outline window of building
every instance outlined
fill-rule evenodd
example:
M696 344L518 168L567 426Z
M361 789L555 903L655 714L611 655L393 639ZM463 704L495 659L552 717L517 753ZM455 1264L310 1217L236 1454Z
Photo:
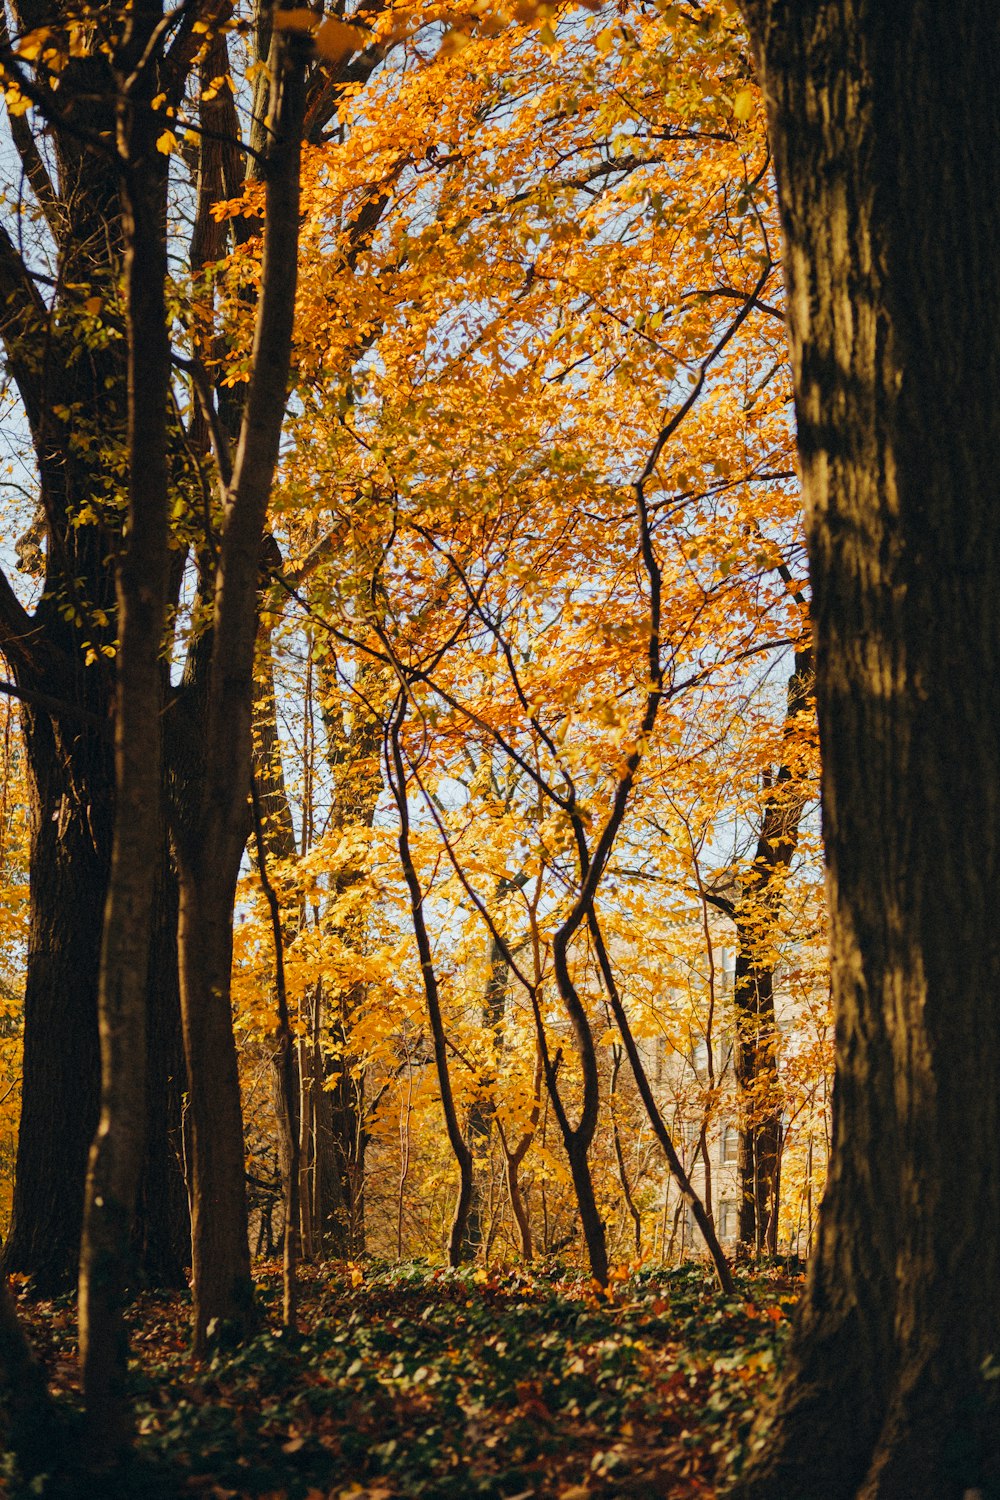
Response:
M725 1125L722 1131L720 1143L720 1161L724 1164L735 1164L738 1160L738 1133L734 1126Z
M719 1205L718 1217L719 1235L721 1239L726 1240L735 1238L738 1230L737 1204L733 1200L723 1199Z

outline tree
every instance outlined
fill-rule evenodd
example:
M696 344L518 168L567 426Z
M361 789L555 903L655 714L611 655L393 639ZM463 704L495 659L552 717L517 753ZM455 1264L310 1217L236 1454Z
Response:
M80 1262L80 1345L91 1454L97 1464L113 1464L130 1443L131 1427L126 1397L127 1347L122 1311L130 1275L130 1241L143 1153L146 1103L146 987L150 956L157 856L162 844L160 780L163 642L168 580L168 422L171 369L167 305L167 159L157 147L162 125L150 103L167 81L155 43L163 20L162 0L134 4L115 51L117 165L121 180L128 384L127 438L128 510L125 535L116 566L118 641L114 707L115 811L107 900L104 915L98 997L101 1050L101 1112L89 1159ZM167 84L177 98L177 78Z
M123 241L118 164L104 142L114 136L116 91L110 56L86 14L42 1L13 8L20 34L12 47L4 23L0 37L11 139L34 203L18 224L0 227L0 276L4 306L2 331L8 367L23 409L36 468L44 549L44 592L29 613L5 576L0 583L0 644L20 700L32 805L31 910L25 994L24 1081L13 1216L4 1254L5 1269L29 1273L40 1291L63 1290L76 1279L87 1153L97 1122L99 1071L96 995L102 922L111 857L114 774L110 729L116 635L113 561L123 522L127 369L126 342L116 333ZM182 1280L186 1204L177 1153L167 1147L167 1127L179 1124L181 1090L175 945L171 934L150 965L147 992L150 1037L159 1040L148 1069L149 1130L138 1236L146 1269L155 1279ZM177 893L164 844L159 857L157 908L168 931ZM195 49L189 17L175 39L178 69ZM39 151L30 103L46 122L52 151ZM31 261L22 255L24 220L35 220ZM28 268L39 261L54 273L51 279ZM107 34L116 27L109 7Z
M289 465L298 502L321 484L334 529L380 528L392 601L387 628L426 711L420 675L451 629L463 639L444 667L448 691L477 715L461 731L478 742L486 722L549 777L523 843L554 845L546 880L573 888L571 847L602 803L619 750L633 732L623 705L646 669L647 606L634 593L638 559L630 483L645 467L658 542L669 557L671 608L662 642L669 700L689 661L694 676L761 639L742 623L767 613L772 602L751 559L760 547L746 523L756 483L772 481L788 438L783 381L771 379L768 233L762 144L734 115L730 78L743 64L737 48L704 46L700 28L691 30L691 87L666 97L654 54L675 41L654 17L641 47L630 28L602 36L619 88L608 107L585 24L568 24L557 71L529 30L474 42L428 69L394 75L317 175L304 243L331 244L331 225L355 222L378 187L379 234L357 254L306 255L302 294L309 334L298 350L302 406ZM587 1105L574 1149L581 1181L598 1102L592 1040L581 1039ZM654 261L656 233L632 236L635 206L646 198L674 229L673 252ZM337 572L328 609L346 639L361 637L363 611ZM455 702L430 706L430 739L459 740ZM563 779L572 773L586 803L576 830L562 820ZM718 258L703 253L706 194L724 230ZM465 630L460 617L487 574L489 601ZM646 392L670 388L668 411L635 399L636 383ZM577 915L570 929L581 964L587 941ZM590 1216L595 1260L603 1261L597 1210ZM517 694L544 706L540 729ZM505 678L502 652L526 659ZM753 583L746 597L735 580L745 565ZM701 85L711 82L719 98L706 108ZM506 79L515 69L527 86L511 92ZM601 641L605 670L593 666Z
M814 1500L954 1500L1000 1487L1000 1419L996 1358L1000 1343L1000 947L996 919L1000 622L994 578L1000 557L1000 445L997 241L1000 230L1000 137L993 109L1000 17L983 3L745 0L773 142L783 228L799 449L807 506L837 1037L833 1158L807 1290L770 1428L736 1492L749 1500L808 1495Z
M184 747L190 794L177 802L173 828L180 882L178 944L191 1125L192 1251L195 1350L202 1351L213 1328L230 1322L236 1332L245 1332L251 1320L251 1289L239 1082L230 1003L233 913L239 868L249 831L246 807L250 790L254 647L258 620L259 584L267 514L285 410L297 280L299 217L299 173L306 94L307 43L295 26L281 26L277 10L267 67L270 82L265 151L263 247L250 376L232 465L222 457L223 519L214 565L202 574L204 602L211 600L210 628L199 656L204 665L179 708L188 737Z
M778 1067L779 1032L775 1006L775 938L787 874L798 843L799 825L807 798L808 782L802 766L802 720L810 725L811 652L805 644L796 651L793 673L789 679L781 761L776 771L767 770L755 850L748 869L740 872L732 898L703 888L703 896L734 922L736 942L734 977L734 1070L741 1118L739 1132L739 1242L751 1252L777 1252L783 1126Z
M170 689L166 654L160 660L175 871L164 849L150 958L150 1136L162 1147L166 1081L179 1099L176 1059L178 967L186 1034L197 1337L215 1317L246 1316L248 1274L239 1091L227 1002L233 890L247 832L251 674L267 507L286 401L297 266L299 155L304 126L321 135L345 85L366 80L387 49L361 33L297 7L262 8L256 28L209 0L161 16L136 67L143 77L157 59L168 85L146 101L155 162L180 151L173 125L184 123L197 170L190 260L195 294L181 307L193 355L171 357L191 382L188 411L179 376L168 385L168 480L177 524L169 588L176 605L188 552L196 554L198 615L180 688ZM137 7L65 8L26 5L14 46L0 38L12 132L57 271L49 302L9 234L0 243L7 296L4 337L39 468L47 590L31 615L5 581L0 589L3 646L22 702L36 810L32 863L33 917L26 1002L24 1102L13 1222L4 1262L52 1290L66 1281L77 1256L86 1139L97 1124L97 952L111 857L114 785L109 727L117 686L113 570L124 519L126 356L118 302L127 232L118 197L120 163L111 149L121 89L115 75L116 48ZM257 196L233 233L245 250L261 230L260 286L244 287L235 316L256 333L235 381L245 399L234 395L207 262L224 249L233 219L214 212L221 197L241 192L246 155L254 162ZM246 148L231 80L227 34L257 32L248 51L253 100ZM57 173L54 187L24 110L35 105L52 130ZM166 1221L178 1198L165 1180L139 1194ZM158 1011L169 1005L174 1034L165 1048ZM170 1158L161 1147L149 1156L164 1174Z

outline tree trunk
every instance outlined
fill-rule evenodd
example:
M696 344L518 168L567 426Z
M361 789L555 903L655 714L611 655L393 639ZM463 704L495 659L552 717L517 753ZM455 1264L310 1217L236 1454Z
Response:
M622 1048L615 1044L612 1048L613 1063L609 1094L609 1111L611 1118L614 1151L619 1180L627 1210L632 1220L636 1258L641 1257L642 1249L642 1222L641 1213L636 1204L627 1171L621 1139L621 1134L615 1109L616 1087L623 1056Z
M325 1023L335 1056L326 1063L325 1084L316 1073L317 1170L320 1175L317 1187L318 1229L327 1252L335 1257L353 1257L365 1252L365 1162L368 1134L365 1124L365 1072L356 1072L348 1038L350 1020L360 1006L364 987L359 985L343 991L335 1002L340 1014L327 1014Z
M27 1274L39 1295L52 1296L74 1287L78 1272L86 1163L99 1112L100 1067L97 1022L97 991L101 927L107 888L114 789L110 738L68 717L56 723L46 712L22 705L32 816L30 867L30 924L26 970L22 1101L11 1224L2 1259L5 1272ZM177 980L177 880L164 848L154 909L154 934L147 986L149 1073L145 1161L135 1228L137 1274L147 1286L182 1286L190 1251L179 1136L184 1079Z
M308 1008L308 1034L298 1042L297 1065L300 1083L300 1133L302 1252L307 1259L314 1255L353 1256L364 1251L364 1160L367 1138L364 1126L364 1076L356 1073L349 1043L351 1019L363 1000L364 985L352 984L329 999L325 984L315 986ZM293 864L299 856L281 757L271 641L261 633L254 701L254 772L261 802L264 842L271 864ZM381 784L373 722L365 720L358 734L359 710L354 710L356 733L348 740L340 714L333 711L334 695L339 705L339 684L330 672L324 682L324 711L329 743L328 759L336 781L332 816L346 829L371 826ZM362 918L339 925L338 936L359 949L364 935ZM348 872L338 877L335 894L345 893L360 876ZM282 1092L280 1057L276 1057L275 1101ZM283 1175L289 1168L289 1158L279 1139L279 1158ZM375 759L375 774L357 766L367 756Z
M506 1181L512 1209L520 1237L522 1257L527 1264L533 1259L534 1246L528 1207L521 1189L519 1179L519 1169L534 1139L538 1126L541 1109L541 1095L544 1069L541 1049L537 1045L532 1090L532 1106L527 1126L516 1146L512 1150L507 1140L501 1121L496 1122L504 1157Z
M483 1027L491 1034L489 1042L493 1055L489 1062L487 1079L480 1081L469 1110L467 1130L468 1143L473 1156L472 1201L459 1253L462 1261L474 1261L483 1243L483 1203L482 1172L489 1159L493 1123L496 1111L495 1092L499 1031L503 1021L509 976L509 967L496 940L492 937L490 946L489 969L482 1010ZM503 880L498 895L502 896L507 884Z
M432 1037L433 1051L447 1136L459 1170L459 1190L448 1240L448 1263L452 1268L461 1264L461 1251L473 1197L473 1155L460 1125L449 1070L446 1035L432 948L424 913L424 895L412 857L406 771L401 744L401 732L409 701L407 684L400 678L398 697L387 732L387 741L391 788L395 799L399 822L398 847L408 894Z
M52 715L28 702L22 711L32 812L30 867L31 914L26 973L22 1105L11 1229L4 1255L4 1270L27 1273L42 1295L65 1290L76 1284L87 1156L97 1122L100 1073L97 1024L98 963L109 866L114 786L109 710L113 670L100 649L115 639L113 570L108 564L118 527L73 523L87 508L100 513L104 479L101 444L73 443L61 411L75 411L84 425L101 417L101 437L120 442L124 436L126 374L123 342L92 349L75 337L82 295L106 294L119 285L121 244L117 172L110 153L93 151L68 130L50 132L58 208L48 213L58 243L60 270L53 317L5 231L0 246L4 341L8 366L18 386L34 445L46 542L44 594L30 617L21 610L5 577L0 586L0 641L18 686L25 694L50 694L69 710ZM106 57L73 58L60 76L60 94L75 125L114 134L114 84ZM31 26L58 21L57 8L43 3L34 10ZM88 664L82 642L87 639L95 649Z
M735 1035L734 1062L738 1109L740 1114L737 1165L739 1200L738 1240L744 1251L760 1255L774 1197L781 1115L778 1087L778 1032L774 1006L773 961L756 957L762 936L755 927L736 926L737 954L734 982Z
M51 149L30 176L58 250L59 283L43 297L7 233L0 228L0 299L7 366L18 387L36 456L45 544L45 591L30 616L20 606L5 576L0 573L0 646L26 702L22 711L32 808L31 911L24 1010L24 1073L13 1216L3 1261L6 1270L27 1273L43 1295L66 1290L76 1284L86 1163L99 1109L97 1002L99 950L110 860L114 793L110 711L116 631L113 560L121 538L121 516L107 455L125 437L126 383L125 341L80 339L84 301L95 296L114 306L121 275L122 236L118 169L112 152L92 141L114 139L116 87L109 58L96 51L69 59L58 80L62 114L47 130ZM169 1153L153 1150L165 1118L160 1088L150 1107L146 1202L161 1204L173 1200L178 1175ZM168 1265L174 1280L179 1269L160 1211L138 1228L146 1278L156 1281ZM151 1033L168 1028L176 994L170 969L151 971L148 1000ZM59 25L64 7L43 0L31 8L30 26ZM179 1108L180 1079L171 1090L172 1114Z
M794 741L800 719L809 706L812 674L812 652L804 646L796 652L795 669L789 680L784 731L786 754L767 790L753 865L741 882L740 894L734 903L713 898L735 922L737 950L734 979L734 1066L739 1114L739 1244L758 1255L764 1250L769 1223L776 1244L778 1168L782 1127L778 1053L779 1038L774 995L775 938L786 876L798 842L799 825L805 802L800 773L795 764Z
M369 1138L365 1120L365 1075L350 1047L351 1026L366 996L366 985L355 982L332 994L324 987L320 1020L332 1045L324 1063L326 1074L322 1097L326 1108L318 1110L317 1157L321 1232L333 1256L353 1256L365 1252L365 1157ZM360 655L355 661L351 694L346 694L329 652L317 660L322 716L326 733L327 759L334 783L332 818L346 832L360 828L371 829L383 784L380 758L385 702L392 673L380 663ZM366 941L367 913L364 907L337 926L337 937L360 954ZM344 895L363 878L363 871L347 869L337 877L336 895ZM373 577L378 564L366 547L353 566Z
M267 901L271 919L275 961L276 1028L278 1092L277 1108L281 1157L288 1165L283 1174L284 1227L283 1236L283 1325L293 1331L297 1328L298 1266L300 1245L301 1143L297 1120L298 1088L294 1038L288 1010L280 900L268 872L260 799L256 782L252 780L252 804L259 879Z
M285 1263L295 1281L294 1265L299 1254L310 1260L315 1252L309 1178L317 1168L310 1149L315 1137L310 1056L302 1043L297 1046L289 1024L284 980L283 931L280 897L270 875L272 869L295 864L298 854L293 817L285 781L278 727L271 631L263 625L257 642L257 665L253 686L252 792L254 813L254 833L249 850L269 906L275 947L274 1008L278 1019L271 1063L284 1214ZM293 911L293 919L302 924L301 901Z
M178 883L167 840L164 834L153 901L147 997L147 1037L145 1158L139 1185L135 1221L135 1258L146 1286L186 1289L191 1256L190 1223L187 1190L184 1179L183 1098L187 1087L180 1010L177 937L178 921Z
M710 1207L710 1170L703 1125L699 1141L706 1169L706 1202L702 1200L693 1187L656 1100L624 1006L595 907L591 902L588 908L588 924L609 1004L643 1104L655 1136L667 1161L669 1169L697 1226L712 1259L722 1292L728 1296L735 1296L735 1289L730 1268L716 1233Z
M154 142L160 131L149 102L158 85L155 71L148 67L135 90L118 104L118 131L125 240L125 293L128 358L128 515L125 540L116 564L118 642L115 696L115 813L110 876L104 917L98 1002L102 1073L100 1118L91 1149L86 1186L79 1286L80 1351L90 1463L103 1470L117 1464L131 1444L132 1423L127 1394L128 1339L124 1321L124 1298L129 1281L133 1218L143 1158L146 1105L146 994L157 866L161 848L161 664L167 593L168 521L167 412L171 371L167 307L166 161ZM127 75L141 60L162 18L162 0L136 0L116 63Z
M87 1156L98 1118L100 1067L97 1022L97 981L101 930L108 875L113 778L110 741L96 730L79 727L67 734L43 711L22 707L31 800L30 917L26 979L22 1101L11 1225L4 1253L4 1272L28 1274L38 1295L52 1296L74 1285L78 1270ZM68 741L72 746L72 758L62 753Z
M804 7L779 0L745 0L768 104L782 212L794 379L811 564L836 1028L834 1151L809 1278L770 1433L760 1439L740 1495L758 1500L959 1500L969 1493L996 1494L1000 1485L998 1382L989 1378L1000 1344L1000 932L995 913L1000 861L1000 407L1000 278L1000 134L995 123L998 12L977 0L827 0Z
M549 1059L537 994L532 995L538 1041L542 1051L545 1081L569 1161L591 1273L597 1284L605 1286L610 1276L605 1225L597 1203L588 1157L598 1119L599 1089L596 1049L590 1019L571 977L568 959L569 944L583 915L583 903L579 900L556 932L553 941L553 966L560 997L570 1017L582 1075L582 1099L579 1119L575 1126L571 1125L559 1092L555 1065Z
M277 464L286 402L294 319L300 211L300 167L307 41L292 30L275 31L269 62L272 102L265 179L263 253L250 378L231 478L227 476L224 523L211 583L211 629L193 645L193 671L188 685L187 756L199 793L174 826L181 890L179 932L181 994L191 1122L192 1254L195 1351L201 1354L213 1330L241 1337L252 1324L252 1307L240 1089L230 1001L233 914L239 869L249 831L254 648L258 623L260 574L268 506Z
M36 1358L18 1319L16 1306L5 1277L0 1277L0 1408L3 1418L2 1443L4 1449L13 1453L23 1476L30 1480L39 1475L53 1476L67 1456L64 1447L65 1429L48 1391L44 1370Z
M198 1355L214 1337L241 1337L252 1321L252 1293L244 1170L243 1129L237 1059L230 1006L232 951L232 915L235 886L221 891L212 871L207 878L182 870L179 920L180 978L191 1126L192 1238L192 1267L196 1290L194 1341Z

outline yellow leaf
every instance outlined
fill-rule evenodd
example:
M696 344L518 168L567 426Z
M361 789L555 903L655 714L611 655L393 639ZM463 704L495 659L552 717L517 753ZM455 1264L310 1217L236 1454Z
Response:
M5 92L5 100L9 114L14 117L25 114L30 107L30 99L23 94L16 83L11 82L7 84Z
M173 131L166 130L161 133L156 142L156 149L164 155L168 155L177 149L178 143L177 138Z
M594 45L597 51L603 55L607 55L610 51L614 42L614 31L612 27L606 27L594 38Z
M349 25L336 18L332 17L327 19L319 26L314 39L317 53L327 61L336 63L356 51L362 50L366 39L365 34L360 28Z
M282 9L274 11L272 24L275 30L285 30L295 32L308 32L316 25L318 17L312 10L302 7L286 10Z
M468 33L457 28L451 28L442 39L440 49L441 55L448 56L462 51L470 45L472 39Z
M737 93L733 102L733 113L736 119L742 122L749 120L753 111L753 91L748 88Z
M84 308L87 313L93 315L99 314L103 305L103 299L99 296L92 296L84 301Z
M23 37L16 48L17 56L27 61L37 60L50 36L50 28L39 28Z

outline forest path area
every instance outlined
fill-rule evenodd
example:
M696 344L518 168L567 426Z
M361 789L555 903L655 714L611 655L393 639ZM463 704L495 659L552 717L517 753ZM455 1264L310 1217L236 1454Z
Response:
M600 1296L576 1276L441 1270L420 1264L386 1267L365 1262L304 1267L299 1334L279 1332L280 1272L275 1264L259 1272L258 1292L267 1325L250 1344L195 1367L189 1357L189 1298L141 1296L129 1309L139 1441L137 1466L125 1493L139 1497L202 1496L220 1500L394 1500L398 1497L583 1500L587 1497L626 1496L631 1500L690 1500L715 1494L716 1481L739 1459L753 1415L768 1392L800 1282L779 1272L738 1275L739 1300L724 1300L702 1268L637 1273ZM20 1305L54 1388L70 1408L78 1407L73 1299L32 1303L21 1293Z

